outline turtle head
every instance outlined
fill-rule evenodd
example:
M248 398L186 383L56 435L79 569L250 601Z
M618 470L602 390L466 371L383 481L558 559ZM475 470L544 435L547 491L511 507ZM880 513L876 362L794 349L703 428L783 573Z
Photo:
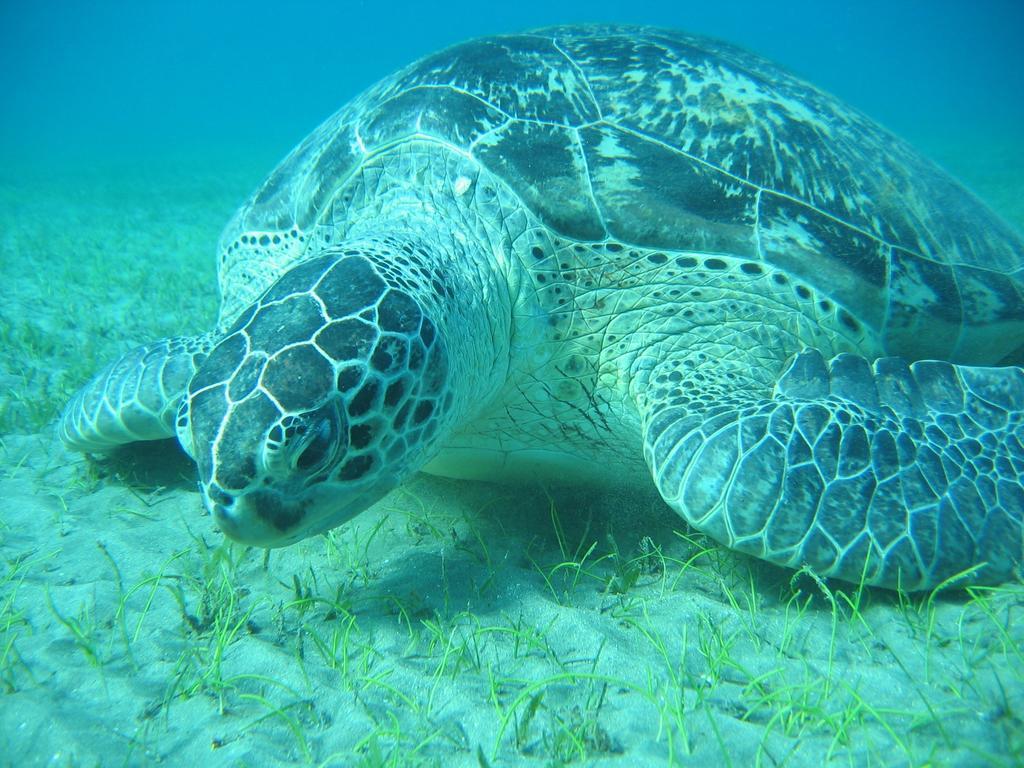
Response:
M414 297L415 285L388 282L385 262L357 249L330 252L303 263L281 277L255 304L247 309L208 356L191 382L185 408L187 440L198 466L205 503L226 535L242 542L265 547L283 546L340 525L359 513L420 468L450 408L448 355L434 324Z

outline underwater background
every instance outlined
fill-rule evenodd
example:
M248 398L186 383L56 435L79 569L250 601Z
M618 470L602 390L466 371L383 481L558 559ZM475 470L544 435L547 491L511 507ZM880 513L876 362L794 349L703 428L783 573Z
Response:
M158 443L95 462L65 451L54 436L55 420L68 396L104 364L140 341L209 329L216 314L215 246L232 212L293 146L358 92L421 56L473 36L587 21L651 24L722 38L770 58L869 115L944 166L1018 229L1024 228L1024 7L1018 0L810 2L98 2L0 1L0 657L0 766L275 765L445 766L558 765L1024 766L1024 590L1019 583L934 597L830 586L725 551L691 532L656 499L559 489L507 488L418 477L340 530L271 554L226 543L202 511L191 463L172 445Z
M269 168L320 122L368 85L423 55L472 36L515 31L548 24L593 21L653 24L722 38L762 54L862 110L916 145L936 148L949 141L969 147L1019 138L1024 116L1024 5L1016 0L899 0L752 2L469 2L378 3L368 2L131 2L43 0L0 4L0 159L9 174L24 163L39 168L185 155L248 161Z

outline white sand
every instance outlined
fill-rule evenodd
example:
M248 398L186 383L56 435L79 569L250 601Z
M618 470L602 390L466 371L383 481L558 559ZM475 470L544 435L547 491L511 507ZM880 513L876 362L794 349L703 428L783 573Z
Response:
M259 178L259 169L229 175L197 158L185 169L134 168L132 173L0 185L0 255L7 285L0 299L0 419L0 552L0 763L12 765L460 765L925 766L1024 765L1024 586L905 598L883 591L829 593L825 586L680 535L682 523L655 499L501 487L418 478L339 531L269 555L224 543L194 491L194 470L171 442L125 451L97 466L60 448L52 429L53 406L107 358L154 335L201 330L214 314L213 244L231 209ZM1012 214L1021 198L1020 167L997 183L972 185Z

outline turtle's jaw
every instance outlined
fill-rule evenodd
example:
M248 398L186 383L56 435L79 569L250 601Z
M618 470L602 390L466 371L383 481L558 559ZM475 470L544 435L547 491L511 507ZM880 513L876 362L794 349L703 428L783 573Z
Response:
M224 494L216 502L207 497L206 502L218 526L229 538L247 545L268 548L288 546L306 538L320 534L347 522L385 495L395 484L375 484L363 489L341 488L331 483L321 483L300 494L272 489L260 489L231 498Z

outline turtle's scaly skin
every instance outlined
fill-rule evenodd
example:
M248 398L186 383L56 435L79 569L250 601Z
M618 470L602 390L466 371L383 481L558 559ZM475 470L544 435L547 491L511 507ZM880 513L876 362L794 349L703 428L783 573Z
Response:
M103 450L127 443L165 438L173 434L181 396L215 342L210 335L198 337L175 337L156 341L136 348L105 368L89 385L78 392L68 404L59 428L59 437L68 448L83 451Z
M866 118L756 56L716 42L659 30L609 27L566 27L466 43L425 59L372 88L325 123L287 158L228 225L221 243L218 342L185 389L123 398L121 391L146 389L144 368L100 376L68 409L61 434L73 448L96 449L142 436L128 425L142 409L171 435L166 416L182 401L177 432L197 462L206 502L228 535L267 547L285 544L342 523L419 468L459 476L601 475L621 485L653 481L669 505L723 544L784 565L879 585L925 588L974 567L973 578L994 582L1011 576L1024 550L1024 372L1024 248L1021 239L948 176ZM121 419L97 418L97 402L121 411Z

